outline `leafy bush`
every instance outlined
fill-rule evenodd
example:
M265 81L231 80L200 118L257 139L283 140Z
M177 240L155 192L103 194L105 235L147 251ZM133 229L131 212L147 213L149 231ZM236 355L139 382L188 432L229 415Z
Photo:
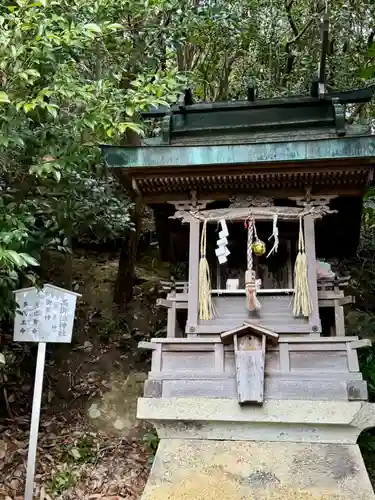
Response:
M152 105L165 104L175 97L183 83L174 68L160 72L152 60L144 61L142 71L134 71L135 53L138 49L144 54L147 43L132 47L127 37L125 14L132 16L144 15L145 22L152 25L155 13L142 2L131 7L125 0L102 0L98 1L76 0L48 1L18 0L9 5L3 3L0 8L0 319L5 317L13 308L11 297L13 289L35 278L27 269L36 266L44 248L53 248L63 252L69 251L73 239L98 241L114 238L122 238L131 227L129 211L131 207L130 200L112 177L104 173L98 143L124 141L128 132L142 136L143 130L138 121L139 111ZM144 42L151 39L160 28L156 27L143 33Z

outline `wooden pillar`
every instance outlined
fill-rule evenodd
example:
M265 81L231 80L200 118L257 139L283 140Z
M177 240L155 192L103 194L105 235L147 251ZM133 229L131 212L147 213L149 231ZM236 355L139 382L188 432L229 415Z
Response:
M335 332L336 336L344 336L345 334L344 310L344 309L342 305L341 305L339 300L336 299L334 302L334 306L335 326Z
M167 316L167 337L169 338L173 338L177 336L176 333L176 326L177 322L176 317L176 304L175 301L169 309L168 307Z
M186 328L186 334L194 334L198 324L198 312L199 270L199 253L200 231L200 223L198 219L192 219L190 222L189 251L189 279L188 302L188 312Z
M318 301L317 275L316 270L316 260L315 235L314 220L311 215L306 215L304 218L305 249L308 262L308 277L309 287L312 304L312 310L309 321L312 326L312 334L321 333L321 323L319 314Z

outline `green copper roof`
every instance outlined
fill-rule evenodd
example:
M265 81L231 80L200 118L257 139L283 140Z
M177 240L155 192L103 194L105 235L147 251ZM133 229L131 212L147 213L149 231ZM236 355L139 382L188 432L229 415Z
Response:
M262 143L249 144L182 146L156 146L132 148L131 147L101 146L106 163L111 168L138 169L164 167L186 167L218 165L257 164L292 162L304 162L343 159L375 159L375 141L374 136L362 136L360 137L350 137L314 140Z

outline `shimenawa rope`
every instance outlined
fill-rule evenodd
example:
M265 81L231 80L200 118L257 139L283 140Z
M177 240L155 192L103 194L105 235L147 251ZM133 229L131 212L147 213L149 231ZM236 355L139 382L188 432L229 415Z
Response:
M312 311L312 303L310 295L308 279L308 272L307 257L305 252L305 248L303 235L302 217L299 218L299 228L298 251L295 263L294 272L294 293L293 316L300 316L309 317Z
M211 294L211 282L209 265L206 257L207 235L207 220L205 220L203 224L202 231L200 249L199 276L199 315L199 320L209 320L213 318L214 314L214 306Z
M252 247L254 235L255 233L255 238L257 239L255 224L253 217L249 217L245 223L248 229L247 248L247 269L245 273L246 304L249 311L253 311L258 310L262 307L256 295L256 277L255 272L253 269L253 252Z

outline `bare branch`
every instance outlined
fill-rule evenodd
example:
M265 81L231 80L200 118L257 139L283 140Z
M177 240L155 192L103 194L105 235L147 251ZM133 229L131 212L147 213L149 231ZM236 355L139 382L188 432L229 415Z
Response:
M298 29L291 14L291 9L293 5L294 1L295 0L289 0L291 1L285 0L285 7L289 23L292 30L296 38L299 34Z
M315 16L311 17L311 18L303 27L299 32L298 29L291 15L291 9L294 0L285 0L285 6L287 13L289 22L291 26L292 30L294 34L294 38L286 43L285 50L288 55L287 70L287 74L291 73L296 59L294 55L291 50L291 46L297 43L307 31L314 22ZM324 5L317 12L317 14L321 14L325 9Z

